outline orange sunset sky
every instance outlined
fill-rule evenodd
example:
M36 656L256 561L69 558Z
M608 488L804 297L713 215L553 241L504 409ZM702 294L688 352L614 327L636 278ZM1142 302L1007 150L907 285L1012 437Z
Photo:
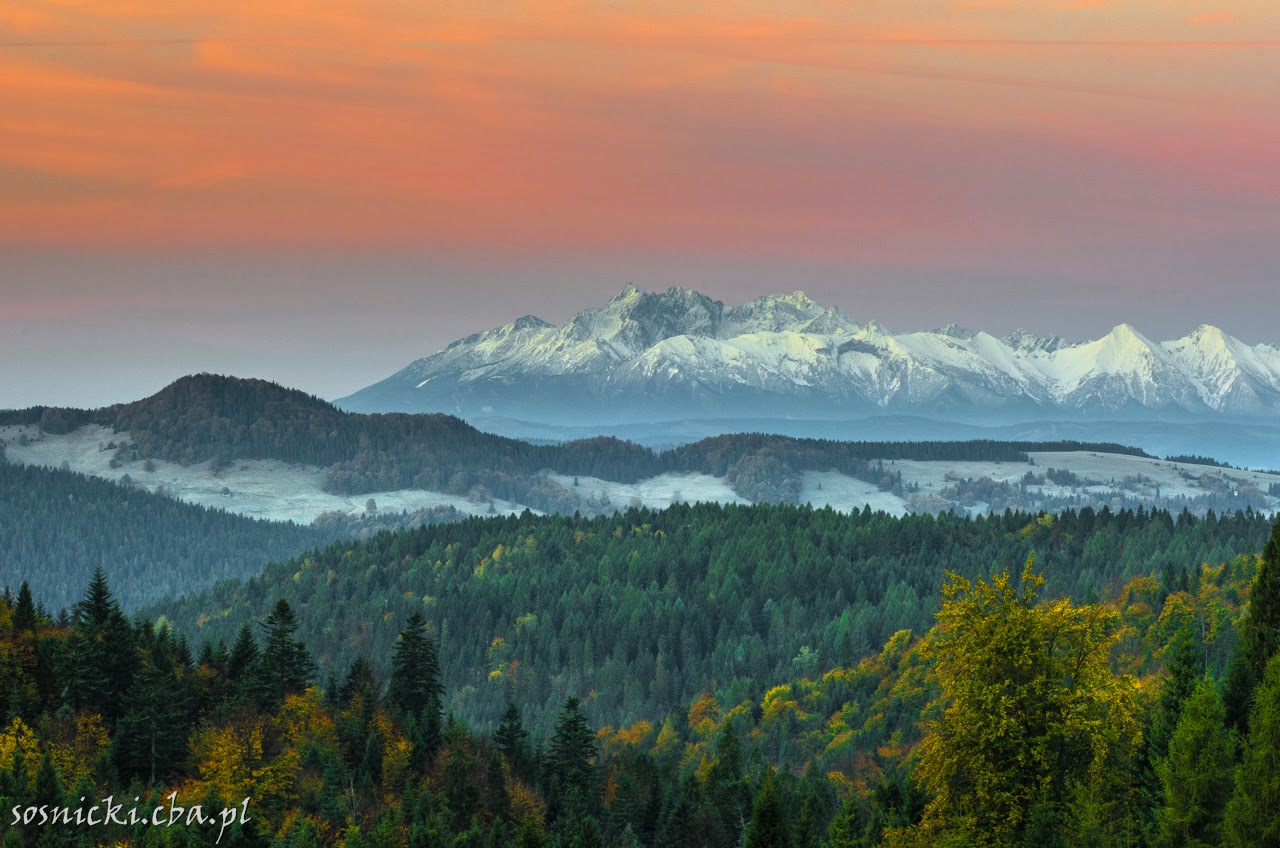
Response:
M1070 335L1092 333L1127 319L1160 336L1212 319L1251 341L1280 341L1270 327L1280 276L1280 6L1272 0L881 0L842 2L633 3L169 0L0 1L0 337L0 357L32 362L24 377L0 378L0 406L82 396L104 402L153 385L169 372L135 366L127 389L75 383L76 345L124 344L130 362L181 346L165 367L255 370L324 394L341 394L460 335L531 312L556 320L633 282L649 288L686 283L728 301L798 287L855 315L918 328L955 319L1005 331L1019 324ZM313 340L341 326L366 357Z

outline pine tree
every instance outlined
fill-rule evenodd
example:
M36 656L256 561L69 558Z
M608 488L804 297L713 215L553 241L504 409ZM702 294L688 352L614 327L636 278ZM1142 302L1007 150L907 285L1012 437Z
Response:
M1231 794L1234 742L1224 723L1225 713L1222 701L1211 679L1203 679L1183 705L1182 715L1170 740L1168 758L1156 766L1164 790L1165 804L1158 814L1159 832L1155 844L1161 848L1182 848L1186 846L1215 846L1219 844L1223 813Z
M745 848L791 848L792 842L791 835L787 827L783 806L778 796L775 774L771 768L766 773L762 787L755 799L751 819L747 829L744 844Z
M1280 730L1280 654L1268 663L1261 686L1257 689L1242 761L1236 773L1234 794L1227 808L1224 825L1224 847L1229 848L1280 848Z
M266 706L280 705L287 695L302 694L311 683L316 671L316 665L303 642L295 638L299 625L290 605L282 597L268 615L264 625L263 649L256 667L257 675L256 688L259 701Z

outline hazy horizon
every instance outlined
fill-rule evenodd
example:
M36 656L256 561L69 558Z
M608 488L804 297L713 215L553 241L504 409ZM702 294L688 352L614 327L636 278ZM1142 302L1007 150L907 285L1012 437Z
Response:
M1153 337L1175 337L1206 321L1250 342L1280 342L1271 326L1280 287L1280 86L1280 5L1244 0L1198 9L1163 2L927 0L910 4L749 3L711 9L675 3L524 4L481 8L343 0L327 15L304 6L180 0L165 4L19 5L0 3L0 363L0 405L109 403L149 393L180 374L205 370L269 377L328 397L343 395L458 337L532 313L556 322L634 282L650 290L685 285L730 303L796 288L855 317L910 330L957 322L1000 334L1016 328L1088 339L1126 321Z
M822 305L839 307L861 324L874 319L896 331L930 330L952 323L1000 336L1017 329L1079 341L1098 338L1124 322L1156 341L1180 337L1207 322L1251 344L1280 342L1266 311L1246 310L1206 289L1200 310L1186 309L1189 293L1139 304L1112 304L1108 286L1060 285L1034 299L1018 296L1019 281L1010 275L998 289L989 277L983 294L958 273L906 268L847 269L798 264L792 270L695 259L659 267L650 261L646 276L635 262L618 262L633 273L611 275L602 264L579 262L551 268L527 260L520 271L503 264L429 263L420 258L354 256L305 258L266 254L232 260L208 258L182 266L172 257L70 252L50 256L27 252L12 278L32 284L0 291L0 360L18 365L0 372L0 409L44 405L94 407L143 398L185 374L208 372L269 379L331 400L349 394L466 335L502 325L528 313L558 324L579 310L603 304L627 284L658 292L678 284L734 306L759 296L803 290ZM168 274L178 274L193 284L174 290ZM124 297L125 284L143 296ZM8 266L12 253L0 257Z

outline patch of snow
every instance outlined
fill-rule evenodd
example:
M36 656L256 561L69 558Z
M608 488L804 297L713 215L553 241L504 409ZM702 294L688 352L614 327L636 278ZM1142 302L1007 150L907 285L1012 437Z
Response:
M908 511L902 499L871 484L835 471L821 472L806 472L801 475L800 501L817 507L828 506L840 512L860 511L868 504L873 511L882 511L899 517Z
M88 426L65 435L48 435L33 427L0 427L0 439L6 443L6 455L11 462L67 469L119 483L127 477L134 485L154 493L158 489L182 501L256 518L309 524L325 512L363 513L368 499L375 500L379 513L395 513L450 505L467 515L489 515L488 503L475 503L464 497L423 490L376 492L345 496L323 491L324 468L265 460L241 460L216 475L208 462L189 466L162 460L151 460L154 471L146 471L146 462L136 461L110 467L115 451L105 448L109 442L124 443L129 438L104 427ZM498 514L519 514L525 507L505 501L493 502ZM25 447L17 442L24 432L29 442Z
M575 476L550 473L547 477L583 498L606 501L616 507L627 508L635 497L644 506L654 509L666 508L674 503L692 503L703 502L744 504L749 502L737 495L723 479L704 474L667 473L634 483L621 483L579 475L574 486Z

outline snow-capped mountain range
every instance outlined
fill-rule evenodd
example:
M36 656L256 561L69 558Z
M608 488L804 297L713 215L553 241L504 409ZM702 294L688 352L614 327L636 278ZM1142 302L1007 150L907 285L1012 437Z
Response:
M603 306L586 309L557 327L531 315L461 340L336 403L357 412L442 411L465 416L494 415L545 421L633 421L705 415L770 415L805 417L888 412L916 414L1115 417L1250 418L1280 413L1280 347L1264 344L1251 346L1207 324L1178 340L1155 342L1123 323L1099 340L1077 343L1018 331L1002 338L953 326L926 332L896 333L873 321L861 325L838 309L817 304L802 292L762 297L734 308L687 288L651 293L630 285Z

